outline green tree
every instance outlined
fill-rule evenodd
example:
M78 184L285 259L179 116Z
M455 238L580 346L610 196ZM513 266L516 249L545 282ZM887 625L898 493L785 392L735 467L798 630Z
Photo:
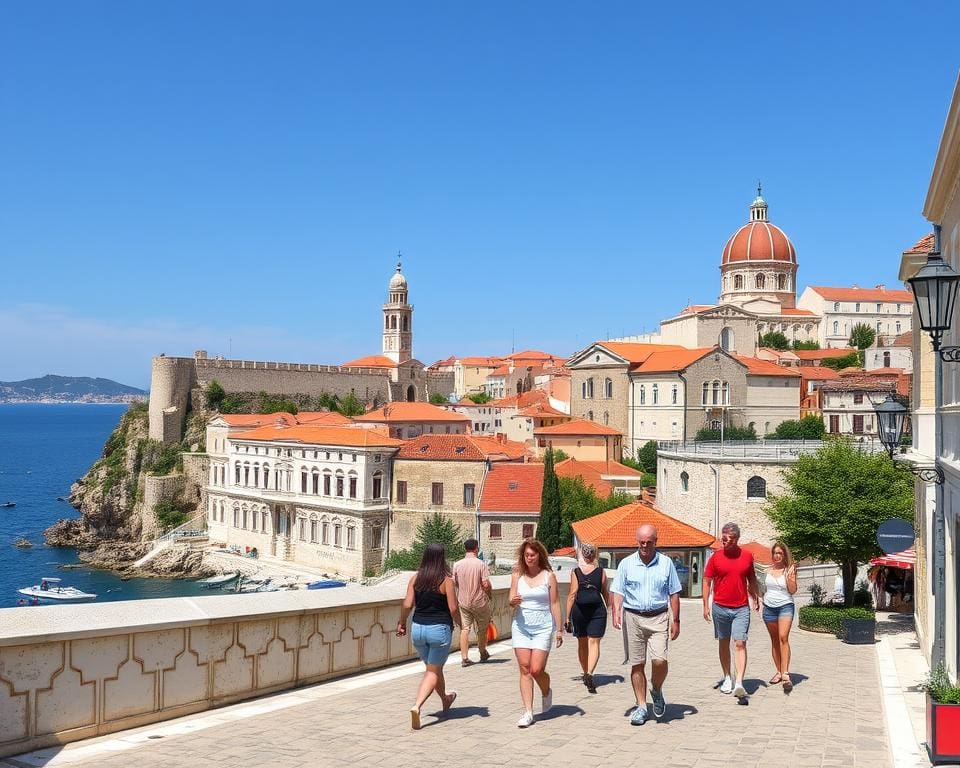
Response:
M646 472L656 475L657 467L657 442L654 440L650 440L643 445L637 453L637 460Z
M872 346L876 339L876 331L868 325L863 323L857 323L852 327L848 345L862 351Z
M561 449L552 449L553 456L554 462L554 466L558 463L566 460L570 457Z
M773 434L774 439L788 439L797 440L802 439L813 440L822 439L825 432L825 426L822 419L813 415L808 415L799 420L788 420L780 423Z
M585 519L601 513L634 502L633 498L623 493L613 493L605 498L600 497L592 487L586 484L580 475L572 478L567 477L559 478L559 493L561 501L561 527L560 546L568 546L573 544L572 523Z
M448 403L448 398L439 392L434 392L430 394L429 401L431 404L438 405L442 405Z
M803 341L795 340L792 345L794 350L816 350L820 349L819 342L811 340L809 341Z
M205 391L207 409L219 411L222 404L226 396L226 392L216 379L210 381Z
M437 543L444 545L447 561L451 562L464 558L464 542L466 535L451 519L439 512L435 512L423 519L417 528L414 542L411 549L391 552L386 559L385 564L386 569L413 570L418 569L426 545Z
M757 439L755 428L751 426L744 427L732 425L725 428L722 433L722 436L725 441L752 441ZM698 442L703 441L717 441L721 440L721 430L708 427L702 427L695 435L694 440Z
M831 368L835 370L841 370L850 367L861 367L861 360L859 352L854 351L842 357L825 358L821 361L823 366Z
M561 535L562 524L561 503L558 477L555 472L553 451L548 449L545 456L544 467L544 475L541 499L541 505L537 535L539 539L550 552L563 545Z
M770 331L760 337L760 346L780 350L786 350L790 348L790 343L787 337L781 331Z
M493 398L485 392L481 392L477 393L469 394L466 397L474 403L480 405L490 402Z
M784 472L785 493L769 497L765 510L779 534L797 558L811 558L839 564L843 575L845 606L852 606L858 565L877 555L876 532L882 522L890 518L913 519L913 479L910 474L895 466L884 453L870 454L863 452L846 440L831 439L816 453L801 456L794 466Z
M352 391L343 398L339 400L335 409L343 415L351 418L365 413L365 408Z
M299 409L297 405L288 397L284 395L269 394L263 390L258 393L258 399L257 412L265 414L276 413L284 413L297 414Z

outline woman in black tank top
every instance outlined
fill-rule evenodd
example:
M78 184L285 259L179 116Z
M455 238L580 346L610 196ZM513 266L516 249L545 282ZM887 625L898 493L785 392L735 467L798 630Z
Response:
M409 581L396 632L398 637L407 635L406 620L413 609L411 640L426 668L420 683L415 704L410 711L412 729L420 729L420 708L435 690L442 702L442 714L446 715L457 696L456 692L446 693L443 665L448 655L452 639L454 620L459 624L459 612L450 570L446 563L444 548L439 544L430 544L425 549L419 569Z
M596 693L593 674L599 660L600 642L605 632L609 600L608 585L603 568L596 564L597 548L592 544L581 544L580 553L584 568L575 568L571 575L567 606L567 614L570 618L571 630L578 640L578 657L583 673L583 682L590 693Z

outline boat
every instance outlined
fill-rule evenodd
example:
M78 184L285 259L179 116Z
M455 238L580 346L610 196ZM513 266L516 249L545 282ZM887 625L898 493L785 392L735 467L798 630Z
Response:
M20 589L18 593L29 598L45 602L61 603L66 602L83 602L96 599L96 594L88 593L71 586L63 586L61 578L51 577L41 578L40 584Z
M346 582L333 579L324 579L308 583L306 588L309 590L313 590L333 588L344 587L346 586Z
M278 591L279 587L269 578L264 579L254 579L242 581L239 585L237 591L241 593L266 592L271 592Z
M12 501L8 501L6 502L0 503L0 508L12 508L16 506L16 503Z
M197 582L202 588L209 589L219 589L233 586L240 576L239 572L232 572L234 573L222 574L203 579Z
M20 548L30 548L34 546L28 539L21 537L14 542L14 546Z

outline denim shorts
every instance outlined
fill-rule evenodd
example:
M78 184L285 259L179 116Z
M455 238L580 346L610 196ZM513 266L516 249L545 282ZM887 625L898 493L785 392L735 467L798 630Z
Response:
M737 608L730 608L715 604L712 608L712 614L715 633L715 638L720 639L730 638L743 641L747 641L750 622L750 608L748 604Z
M448 657L452 638L452 628L445 624L422 625L414 622L411 627L411 636L412 642L422 661L427 664L440 666L444 664Z
M763 604L762 613L763 620L767 623L776 622L783 618L789 618L792 622L795 612L795 607L793 601L778 607L773 607Z

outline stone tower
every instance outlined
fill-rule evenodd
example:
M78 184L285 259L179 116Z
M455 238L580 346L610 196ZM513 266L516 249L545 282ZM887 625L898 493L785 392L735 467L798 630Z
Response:
M383 305L383 315L384 319L382 343L382 354L398 364L412 359L412 318L413 308L408 302L408 287L406 279L401 270L399 255L395 274L391 278L389 284L388 302Z

